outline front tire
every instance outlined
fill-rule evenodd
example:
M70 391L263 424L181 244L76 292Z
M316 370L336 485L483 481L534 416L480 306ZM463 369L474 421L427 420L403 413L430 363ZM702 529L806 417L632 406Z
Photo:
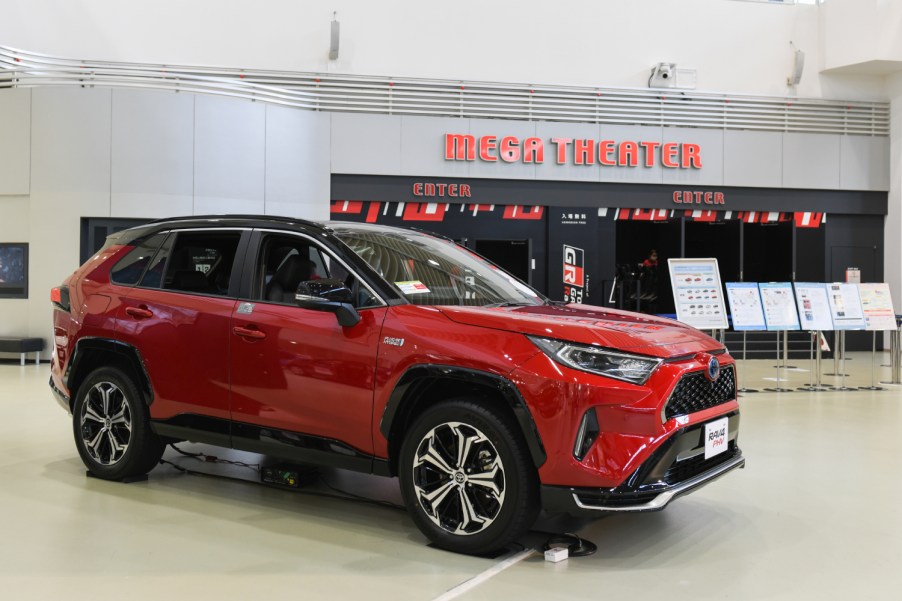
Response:
M83 462L88 470L97 477L110 480L117 480L144 475L159 462L165 447L150 428L149 412L136 386L130 377L118 369L110 367L96 369L88 376L79 388L73 410L73 428L76 446Z
M402 445L399 462L399 476L406 507L418 527L435 545L451 551L469 554L487 554L502 548L526 532L534 522L539 511L538 478L522 437L511 419L485 404L466 399L456 399L432 407L419 416L407 432Z

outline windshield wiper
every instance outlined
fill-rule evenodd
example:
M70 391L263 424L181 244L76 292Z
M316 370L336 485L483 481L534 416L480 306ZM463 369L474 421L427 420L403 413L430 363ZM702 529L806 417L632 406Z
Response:
M483 308L498 308L509 307L532 306L537 306L533 303L521 301L518 302L514 301L506 301L502 302L494 303L483 305Z

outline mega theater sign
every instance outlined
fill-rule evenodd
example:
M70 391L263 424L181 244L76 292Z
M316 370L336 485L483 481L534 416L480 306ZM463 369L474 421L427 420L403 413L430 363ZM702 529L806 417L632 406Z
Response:
M485 135L477 137L470 134L446 133L444 137L444 160L462 162L471 161L538 164L553 162L559 165L595 165L632 168L661 166L668 169L697 170L702 168L701 147L697 144L690 143L629 140L604 140L561 138L554 137L546 140L538 137L521 138L514 136Z

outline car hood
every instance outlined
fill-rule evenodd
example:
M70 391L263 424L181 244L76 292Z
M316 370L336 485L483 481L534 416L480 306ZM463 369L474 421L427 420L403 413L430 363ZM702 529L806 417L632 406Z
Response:
M618 310L578 304L517 307L501 307L497 308L454 306L444 306L439 309L450 319L458 323L502 330L623 350L664 358L692 354L703 351L721 350L723 346L713 338L694 328L673 320Z

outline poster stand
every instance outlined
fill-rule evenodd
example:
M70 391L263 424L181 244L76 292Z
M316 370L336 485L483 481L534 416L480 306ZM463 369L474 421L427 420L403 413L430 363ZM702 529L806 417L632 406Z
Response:
M743 367L745 370L746 362L746 354L747 350L746 345L746 331L743 331L742 346L742 355ZM737 392L742 393L756 393L761 392L757 389L749 388L744 387L737 390Z
M814 382L810 382L797 389L803 391L822 392L830 389L821 383L822 357L820 342L821 331L811 331L810 361L810 373L814 374Z
M876 385L876 334L876 330L871 333L873 334L872 345L871 378L871 382L870 386L859 387L859 389L876 391L887 390L884 388Z
M833 377L845 377L849 375L844 373L845 371L845 364L844 347L841 347L841 340L844 344L844 335L842 330L835 330L834 347L834 371L831 373L826 373L822 375Z
M780 361L779 338L781 333L782 332L778 331L778 342L777 357L776 357L778 364L774 367L781 367L785 369L796 369L796 366L792 365L787 365L788 349L788 331L782 331L783 338L782 347L783 350L782 365L779 365Z
M845 330L839 330L836 332L838 340L837 351L840 356L839 364L841 372L845 372L844 363L846 359L845 354ZM853 387L845 387L845 377L848 375L844 373L839 373L840 381L840 386L835 388L836 391L852 391L857 389Z
M900 357L900 343L902 343L902 336L900 336L900 330L897 328L890 331L890 341L891 381L881 381L880 384L889 385L897 385L902 384L902 357Z
M772 392L794 392L794 389L788 388L784 388L778 384L782 381L780 377L780 369L781 367L778 360L777 365L773 366L777 369L775 381L777 383L775 387L768 388L764 388L765 391ZM780 345L780 330L778 330L777 333L776 350L777 348L777 356L779 359ZM785 333L788 331L784 330L782 331Z

